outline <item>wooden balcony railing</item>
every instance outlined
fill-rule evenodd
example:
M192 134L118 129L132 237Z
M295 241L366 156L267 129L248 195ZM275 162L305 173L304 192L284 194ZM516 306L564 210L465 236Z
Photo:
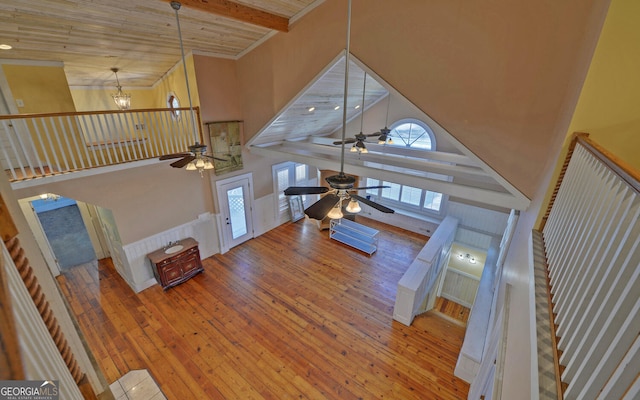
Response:
M583 135L577 138L559 185L542 232L543 241L542 248L546 256L547 280L549 285L551 342L557 347L552 351L556 362L558 399L606 399L639 398L640 394L640 282L640 174L617 160L596 144Z
M6 115L0 116L0 164L11 182L15 182L42 177L154 158L167 154L187 151L188 146L197 139L202 143L202 130L198 108L193 108L194 118L189 115L192 111L188 108L176 109L151 109L43 114ZM192 121L196 121L197 127L194 127Z

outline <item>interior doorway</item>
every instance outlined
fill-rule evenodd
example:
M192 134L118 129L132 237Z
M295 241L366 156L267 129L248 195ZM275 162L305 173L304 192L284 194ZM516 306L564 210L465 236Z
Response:
M98 260L77 204L75 200L62 197L51 197L35 200L31 202L34 211L38 219L55 257L56 264L61 271Z
M40 196L19 200L21 207L43 256L53 275L56 276L73 267L90 263L97 265L97 260L107 257L109 253L105 248L104 236L99 227L95 223L95 210L93 206L78 201L53 194L49 193Z

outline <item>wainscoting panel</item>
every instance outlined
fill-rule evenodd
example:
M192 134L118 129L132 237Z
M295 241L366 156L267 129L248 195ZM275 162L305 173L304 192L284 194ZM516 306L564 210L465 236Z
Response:
M480 279L476 277L452 268L448 268L445 277L441 293L441 297L445 298L470 308L472 307L480 281Z
M200 255L203 259L220 252L220 246L218 238L218 231L216 223L216 217L210 213L206 213L200 215L197 219L190 222L135 242L123 246L133 279L132 289L137 293L157 283L154 276L150 262L146 255L166 245L170 242L180 240L188 237L192 237L199 242Z
M276 221L276 207L274 194L270 194L254 200L254 205L255 209L253 213L254 221L253 220L254 237L259 236L270 230L275 228L280 225L280 221Z

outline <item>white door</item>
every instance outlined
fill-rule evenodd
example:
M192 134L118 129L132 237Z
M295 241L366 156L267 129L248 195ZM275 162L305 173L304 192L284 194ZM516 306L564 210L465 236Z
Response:
M252 174L246 174L240 176L216 182L216 186L222 219L222 242L221 250L225 252L249 239L253 238L252 207L253 198L252 185Z

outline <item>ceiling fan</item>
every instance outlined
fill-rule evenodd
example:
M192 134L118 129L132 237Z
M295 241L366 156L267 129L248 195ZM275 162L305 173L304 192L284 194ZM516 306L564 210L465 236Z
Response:
M324 196L305 210L305 214L313 219L321 220L328 216L331 218L342 218L342 203L348 200L349 202L346 208L346 212L356 213L361 210L358 201L368 205L384 213L394 213L394 210L360 196L355 193L360 190L383 188L388 188L388 186L354 187L356 181L355 177L344 173L344 157L346 140L345 138L346 134L347 101L350 45L351 0L348 1L348 19L345 64L345 73L344 96L342 128L342 140L336 143L342 145L341 152L341 157L340 172L336 175L329 176L324 180L329 184L330 188L322 186L316 187L290 187L284 190L284 194L288 196L295 195L318 194L324 194Z
M385 123L385 127L378 132L371 134L371 136L378 136L378 144L380 145L389 144L393 144L393 141L390 135L391 131L388 127L389 112L390 106L391 95L389 92L387 102L387 107Z
M200 142L195 142L195 144L188 146L190 152L176 153L160 156L158 160L165 160L178 158L182 158L172 163L169 165L175 168L180 168L187 166L186 170L193 170L202 169L206 170L213 169L214 167L211 161L212 159L222 161L228 161L228 160L220 158L207 154L206 153L207 146L199 143Z
M344 137L339 141L334 141L333 144L336 145L354 144L350 151L355 152L366 154L368 151L365 144L366 139L369 137L379 136L381 133L379 132L371 134L363 134L363 121L364 117L365 101L366 85L367 75L365 71L364 76L363 91L361 109L361 127L360 132L352 138L345 139Z
M195 140L194 144L188 146L189 151L185 152L169 154L160 156L158 160L165 160L179 158L181 159L171 163L170 166L176 168L181 168L186 166L186 170L195 170L199 171L202 177L204 170L213 170L214 166L211 160L228 161L228 160L216 157L212 155L206 154L207 146L199 142L199 129L197 129L196 120L191 98L191 94L186 65L184 49L182 38L179 15L178 11L181 9L181 3L173 0L170 4L176 15L176 22L180 45L181 54L190 112L191 118L191 126L193 127Z

